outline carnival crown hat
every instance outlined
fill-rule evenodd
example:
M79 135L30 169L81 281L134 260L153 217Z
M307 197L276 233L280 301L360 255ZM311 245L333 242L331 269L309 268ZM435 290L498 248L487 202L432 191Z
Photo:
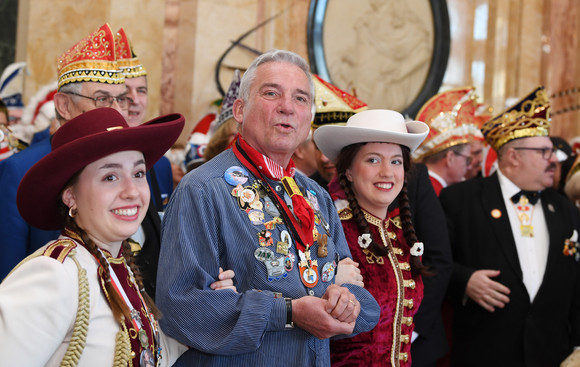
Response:
M470 142L471 137L475 135L480 135L479 129L474 125L475 113L477 107L475 89L474 87L462 87L445 91L436 95L427 101L421 108L416 116L416 120L423 121L429 125L430 129L429 135L418 149L413 154L413 159L420 160L438 153L453 146Z
M354 96L325 81L317 75L313 73L313 80L315 88L315 102L316 112L311 126L315 129L327 124L345 124L348 119L356 113L363 111L368 109L368 105Z
M370 142L379 142L400 144L409 148L412 153L425 138L429 132L429 127L425 123L418 121L405 121L404 117L399 113L395 111L378 109L361 111L349 118L345 125L328 125L322 126L314 131L314 139L317 146L321 152L331 160L335 161L341 150L345 147L352 144Z
M525 137L542 136L549 136L550 123L550 103L546 92L543 86L539 86L528 95L513 106L494 118L486 122L481 129L485 139L496 152L505 144L512 140Z
M116 60L119 68L125 78L135 78L148 75L147 74L146 70L137 56L134 51L131 43L123 28L120 28L115 35L115 46Z
M124 78L118 67L116 60L115 45L114 36L108 24L105 24L80 41L64 53L58 59L57 69L58 79L58 88L69 83L80 82L98 82L112 84L120 84L124 83Z
M218 128L229 119L233 117L233 106L235 101L239 96L241 79L240 72L237 68L234 72L234 75L227 92L221 104L220 111L214 130L214 132Z
M79 115L59 128L52 138L52 151L30 168L21 181L17 194L17 206L22 217L33 226L47 230L61 229L62 225L58 208L61 201L60 194L67 182L79 171L92 162L117 152L126 151L139 151L143 153L148 171L175 142L184 127L184 117L178 113L162 116L135 127L129 127L121 114L113 108L98 108Z

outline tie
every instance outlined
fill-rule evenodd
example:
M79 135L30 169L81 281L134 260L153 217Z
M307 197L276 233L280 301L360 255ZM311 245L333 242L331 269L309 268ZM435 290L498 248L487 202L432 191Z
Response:
M539 199L539 196L540 192L538 191L533 191L521 190L521 191L517 193L510 198L513 203L515 204L519 203L520 199L522 196L528 199L528 200L531 205L535 205Z

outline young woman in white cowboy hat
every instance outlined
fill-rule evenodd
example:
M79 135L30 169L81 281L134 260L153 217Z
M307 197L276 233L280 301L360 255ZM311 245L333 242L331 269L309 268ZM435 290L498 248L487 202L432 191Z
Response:
M64 229L59 239L49 243L19 264L0 284L0 357L2 365L37 366L77 365L82 366L152 366L166 364L186 348L162 335L158 328L155 305L144 291L128 238L136 232L148 209L150 194L145 173L173 144L183 129L184 117L178 114L163 116L136 127L129 127L120 113L110 108L100 108L85 113L63 125L53 136L52 151L29 170L21 182L17 194L17 204L23 218L36 227L49 230ZM227 288L233 284L230 279L217 285Z
M430 131L427 125L418 121L405 121L402 115L397 112L388 110L367 110L353 115L345 125L325 125L315 131L314 139L321 152L335 162L338 172L337 176L329 185L329 190L335 202L354 261L358 262L366 289L375 297L381 308L380 320L374 329L351 338L331 341L331 357L333 366L411 366L410 350L413 328L413 318L423 297L422 275L428 274L420 259L423 250L414 233L408 201L405 176L411 165L410 152L417 148ZM389 213L387 208L398 197L399 209Z

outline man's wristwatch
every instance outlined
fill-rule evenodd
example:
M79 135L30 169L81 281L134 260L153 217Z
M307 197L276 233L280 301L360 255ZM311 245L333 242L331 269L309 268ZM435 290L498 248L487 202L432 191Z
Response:
M294 324L292 320L292 299L290 298L285 298L286 306L286 319L285 328L289 329L290 328L294 328Z

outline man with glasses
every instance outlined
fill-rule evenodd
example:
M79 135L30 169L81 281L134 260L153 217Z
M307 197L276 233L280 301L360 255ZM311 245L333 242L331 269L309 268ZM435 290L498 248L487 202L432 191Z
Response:
M87 111L101 107L111 107L117 110L126 118L129 102L123 76L116 63L113 34L108 24L105 24L75 45L59 57L57 66L58 78L58 91L54 98L58 122L62 124ZM25 257L49 241L58 237L60 231L46 231L28 225L21 217L16 206L16 192L21 179L31 166L51 151L51 139L45 139L0 163L0 213L0 246L2 254L0 258L0 280L4 278L12 268Z
M453 337L451 364L457 366L558 366L580 343L580 264L573 255L578 249L579 213L571 202L551 188L557 160L549 135L550 122L549 117L550 105L543 87L539 87L517 104L483 125L481 129L486 140L498 154L498 171L487 178L470 180L445 189L441 192L440 199L447 219L454 261L454 268L449 288L454 304Z

